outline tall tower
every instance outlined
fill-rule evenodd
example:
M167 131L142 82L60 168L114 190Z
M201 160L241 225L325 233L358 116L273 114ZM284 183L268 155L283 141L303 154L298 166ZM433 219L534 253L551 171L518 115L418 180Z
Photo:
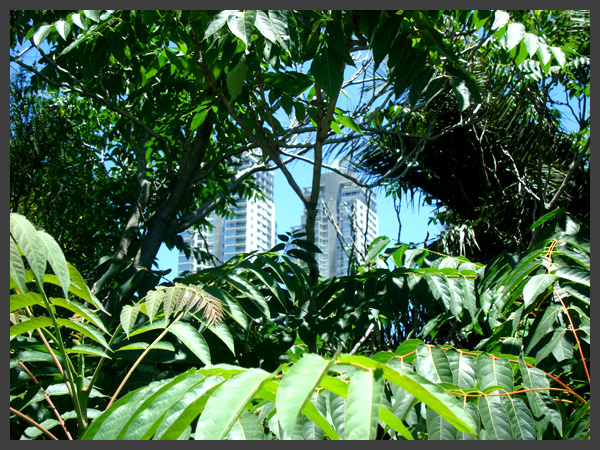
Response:
M378 236L378 221L376 195L367 191L346 178L334 172L323 173L321 178L320 195L315 228L315 244L321 249L323 253L315 255L321 276L325 278L336 276L343 276L347 274L349 259L351 254L364 257L369 244ZM306 209L302 217L302 225L306 226Z
M190 247L206 251L213 256L213 262L199 262L193 256L188 258L180 251L178 258L178 274L188 271L193 273L199 270L220 264L239 254L256 250L263 251L269 251L275 244L276 235L275 224L275 207L273 201L273 193L274 177L271 172L257 172L253 177L254 182L261 188L264 199L255 198L247 199L236 197L236 206L232 208L234 217L224 217L213 212L208 219L212 226L212 231L207 227L203 227L200 232L190 229L182 234L183 239ZM256 162L256 157L250 156L244 158L240 171Z

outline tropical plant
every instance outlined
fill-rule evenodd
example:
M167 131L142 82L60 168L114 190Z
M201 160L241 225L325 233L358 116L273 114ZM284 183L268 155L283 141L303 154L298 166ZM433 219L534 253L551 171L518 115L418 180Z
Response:
M365 288L352 291L348 280L334 288L337 279L327 280L313 293L325 301L319 315L310 316L302 287L311 287L306 273L281 253L245 255L225 266L191 275L182 283L152 289L142 300L122 308L117 326L110 333L101 318L102 307L49 235L32 227L22 216L11 214L11 340L11 413L31 427L13 427L12 432L29 439L44 435L57 438L49 429L61 425L67 437L90 439L273 439L495 439L588 438L589 432L589 255L589 243L572 220L550 227L540 249L507 267L500 263L485 266L403 245L383 251L390 239L381 238L370 247L370 263L354 281ZM365 320L382 331L411 320L422 339L406 339L394 347L376 341L370 356L356 354L371 331L363 334ZM306 336L306 329L325 330L331 318L343 323L349 313L357 318L338 333L321 333L319 350L324 356L307 352L307 345L293 336ZM207 345L206 328L233 354L249 364L213 363L211 355L219 352L218 345ZM378 295L383 306L391 296L406 299L404 305L376 311L372 297ZM269 332L281 335L287 327L287 343L279 346L267 345ZM240 351L239 336L229 319L248 331L244 350ZM469 343L468 333L481 335L474 351L455 344ZM551 288L554 301L543 313L537 313ZM54 404L68 394L73 409L60 410L66 403ZM55 286L62 290L63 298L46 295ZM118 387L106 371L122 373ZM153 352L176 353L172 359L149 355ZM383 268L389 257L401 267ZM413 317L401 315L399 308L411 308ZM300 272L305 282L298 284L291 276ZM77 419L78 429L67 426L70 418ZM260 337L251 337L251 321ZM543 220L566 217L557 212ZM440 340L444 328L451 330L445 340ZM350 353L340 353L356 339ZM255 361L240 354L260 354ZM56 275L46 273L46 260ZM26 388L32 380L40 391ZM389 294L375 285L392 287ZM262 318L274 318L274 328ZM433 337L442 344L425 343ZM97 357L100 363L90 365L88 361Z

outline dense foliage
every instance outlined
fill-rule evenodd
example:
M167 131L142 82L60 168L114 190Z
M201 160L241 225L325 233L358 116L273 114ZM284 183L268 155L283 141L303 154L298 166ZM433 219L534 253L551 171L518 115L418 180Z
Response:
M590 439L589 41L589 13L572 11L116 11L11 11L11 63L25 70L11 76L10 355L10 438L18 439ZM161 243L188 251L178 233L203 224L211 211L227 212L236 198L262 194L250 177L257 170L282 170L314 220L318 203L320 175L328 154L337 152L369 176L354 181L369 188L384 184L392 195L415 190L441 205L437 217L449 227L436 243L420 246L378 237L346 277L319 278L313 225L287 235L269 252L241 254L219 266L165 282L154 260ZM310 161L315 167L310 191L302 191L287 166L297 159ZM566 129L558 106L573 110L578 101L577 129ZM236 158L250 151L259 161L248 170L239 171ZM560 88L570 97L562 106L549 91ZM34 64L25 58L38 51Z

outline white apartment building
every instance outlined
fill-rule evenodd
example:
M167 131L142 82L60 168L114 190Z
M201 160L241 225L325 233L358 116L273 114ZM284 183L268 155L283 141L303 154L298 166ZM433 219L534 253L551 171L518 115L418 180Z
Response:
M264 199L237 199L236 206L232 208L234 217L224 217L213 212L208 219L212 226L212 230L205 226L199 232L191 229L181 234L183 239L190 247L206 251L214 256L213 263L197 261L193 255L189 259L180 251L178 258L178 275L187 271L191 273L220 264L239 254L254 251L269 251L275 244L276 237L275 222L275 207L273 201L273 193L274 177L271 172L257 172L254 176L254 181L261 189ZM254 157L247 157L240 169L241 171L255 161Z
M353 252L360 260L364 258L369 244L379 235L376 195L367 191L346 178L334 172L323 173L321 178L320 197L315 228L315 244L324 252L315 256L319 266L320 275L325 278L347 275L350 253ZM306 210L302 217L302 225L306 226ZM308 193L308 187L304 191Z

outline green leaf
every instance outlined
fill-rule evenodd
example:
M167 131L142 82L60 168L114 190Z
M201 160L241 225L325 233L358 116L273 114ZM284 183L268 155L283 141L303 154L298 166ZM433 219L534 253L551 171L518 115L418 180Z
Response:
M83 12L85 16L89 18L96 23L100 21L100 11L98 10L84 10Z
M228 273L223 278L232 286L241 292L245 297L249 298L265 317L270 318L270 309L269 311L268 303L258 289L246 280L236 274Z
M551 330L555 323L558 316L564 308L556 304L552 303L545 310L543 314L537 316L528 333L524 340L524 347L525 345L524 355L529 355L539 341Z
M150 343L146 342L133 342L135 343L128 344L124 346L117 349L117 351L138 350L143 350L147 349ZM159 342L152 344L151 349L170 351L175 352L175 347L169 342Z
M339 92L341 88L343 80L343 63L341 59L339 59L335 51L330 49L325 46L321 46L321 48L312 61L310 70L313 75L315 80L330 98L335 97Z
M384 388L383 370L377 369L373 371L359 371L352 375L348 391L345 419L346 440L374 440L377 434L377 430L381 400Z
M274 375L261 369L249 369L226 381L216 390L208 400L196 426L195 440L216 440L223 439L229 432L233 425L264 382L271 379Z
M196 112L196 113L192 119L191 126L190 124L190 129L191 131L195 131L206 119L211 109L207 108L206 109L202 109ZM228 81L229 79L229 74L228 76ZM240 90L241 92L241 88L240 86ZM230 92L231 94L231 90L230 88Z
M40 26L39 26L33 35L32 40L35 46L38 47L45 41L49 33L53 27L52 25L44 24Z
M10 311L11 313L17 310L22 309L28 306L37 305L44 306L44 302L42 296L37 293L30 291L25 294L16 294L10 295Z
M262 424L257 414L247 410L244 410L234 424L225 438L227 440L265 440L265 435Z
M143 404L144 400L149 397L156 391L169 382L171 380L163 380L143 387L124 396L119 399L90 424L80 439L85 440L97 439L100 440L114 440L123 428L132 414L139 410L139 406ZM182 377L188 375L186 372Z
M47 317L35 317L11 326L10 329L10 335L11 337L19 335L40 328L45 328L53 325L52 320Z
M58 244L50 235L43 231L38 231L38 235L46 248L46 254L47 260L52 268L54 273L62 288L66 299L68 300L68 295L70 283L69 267L62 251Z
M510 18L510 17L508 13L504 11L495 11L494 16L494 21L491 27L491 30L494 31L498 30L505 26L508 22Z
M300 413L310 398L313 391L321 379L327 372L333 362L314 354L305 354L300 358L298 362L289 368L282 380L276 394L276 400L277 412L281 425L286 433L291 434Z
M511 396L502 396L502 405L507 412L512 429L513 435L515 440L536 440L534 421L530 411L524 401L520 398L514 398Z
M230 100L233 101L241 93L246 75L248 68L248 66L245 60L240 60L234 68L228 72L226 79L227 87L231 97Z
M523 289L524 306L526 307L536 300L538 296L546 292L549 286L551 286L556 278L555 276L546 274L532 276Z
M144 304L145 308L145 312L148 316L151 324L161 306L163 301L163 297L165 293L165 290L152 290L147 293Z
M73 329L87 337L102 345L107 349L109 348L108 344L105 339L103 335L100 331L86 323L83 323L67 319L59 318L57 320L58 325Z
M77 354L83 354L111 359L109 355L107 354L101 349L97 347L89 345L76 345L67 349L67 353L70 354L76 353Z
M513 440L512 428L509 417L503 407L498 397L490 397L484 396L479 399L478 406L482 423L488 437L487 439L500 440Z
M449 362L444 350L439 346L432 347L424 345L418 345L417 352L415 359L415 366L417 373L418 373L433 383L453 383L453 377Z
M566 59L564 51L561 48L552 46L551 45L550 50L552 54L555 58L560 67L564 69L565 67Z
M353 130L361 135L365 135L364 134L360 128L354 121L352 118L342 115L338 115L336 118L339 123L344 126ZM388 238L381 236L376 239L388 239L388 243L389 242L389 238Z
M44 274L46 267L46 253L47 249L35 228L24 216L14 213L10 213L10 232L15 239L18 246L25 257L34 275L40 284L44 278Z
M455 398L440 387L418 374L404 369L398 368L393 369L388 366L379 364L367 357L359 355L343 355L338 358L338 362L342 364L349 364L360 367L373 369L380 368L384 371L385 379L399 386L433 409L451 424L460 431L468 433L475 433L476 426L472 418L469 414Z
M219 31L227 22L230 16L235 14L235 10L224 10L219 12L209 25L204 35L204 39L208 38Z
M195 327L188 323L184 322L174 322L168 330L174 335L190 350L206 365L211 365L211 356L209 347L205 340Z
M187 392L181 398L178 402L171 407L156 430L154 439L169 440L179 439L185 433L187 429L191 429L190 425L198 416L203 410L209 398L224 381L223 376L213 374L194 386Z
M73 24L74 23L81 29L87 30L88 26L87 25L87 20L85 17L81 17L80 13L76 13L72 15Z
M70 23L63 20L59 20L54 23L55 28L63 39L64 40L66 40L68 35L69 35L71 27Z
M84 305L76 301L67 301L61 298L50 298L50 303L56 306L62 307L80 316L86 320L90 322L99 329L106 334L109 334L102 321L96 314Z
M569 280L574 282L580 284L590 287L590 271L584 268L569 266L561 267L554 272L554 275L560 278Z
M451 368L453 379L453 383L459 386L460 389L474 389L477 383L476 366L476 361L473 356L465 354L454 349L449 349L445 352Z
M235 345L233 337L229 329L225 323L221 322L217 325L213 325L207 324L207 328L221 340L229 348L233 355L235 355Z
M507 48L508 52L518 45L522 40L525 34L525 28L523 24L519 23L509 23L507 29L506 36Z
M16 244L12 237L10 237L10 277L15 283L19 289L20 293L25 293L25 270L23 262L22 257Z
M441 416L431 408L427 408L426 413L427 439L430 440L456 440L457 436L457 429L441 417Z
M232 33L243 41L246 47L248 47L250 43L250 39L255 25L256 17L256 10L246 10L244 11L238 11L231 15L227 19L227 25Z
M527 388L531 390L526 392L526 395L535 418L547 417L562 436L562 420L561 415L556 404L550 395L546 392L542 390L532 390L534 389L540 389L549 388L549 382L544 373L540 370L536 368L528 367L525 363L522 358L519 358L519 366L522 377L522 384Z
M523 41L525 45L525 47L530 58L534 56L537 51L538 45L538 37L534 34L529 33L525 33L523 37Z
M507 359L495 358L483 352L482 354L478 355L476 361L477 379L479 383L479 389L483 390L491 386L500 386L507 392L512 392L514 388L513 370Z
M120 322L125 333L128 337L131 331L135 325L139 311L141 307L141 303L134 305L127 305L122 308L120 315Z

